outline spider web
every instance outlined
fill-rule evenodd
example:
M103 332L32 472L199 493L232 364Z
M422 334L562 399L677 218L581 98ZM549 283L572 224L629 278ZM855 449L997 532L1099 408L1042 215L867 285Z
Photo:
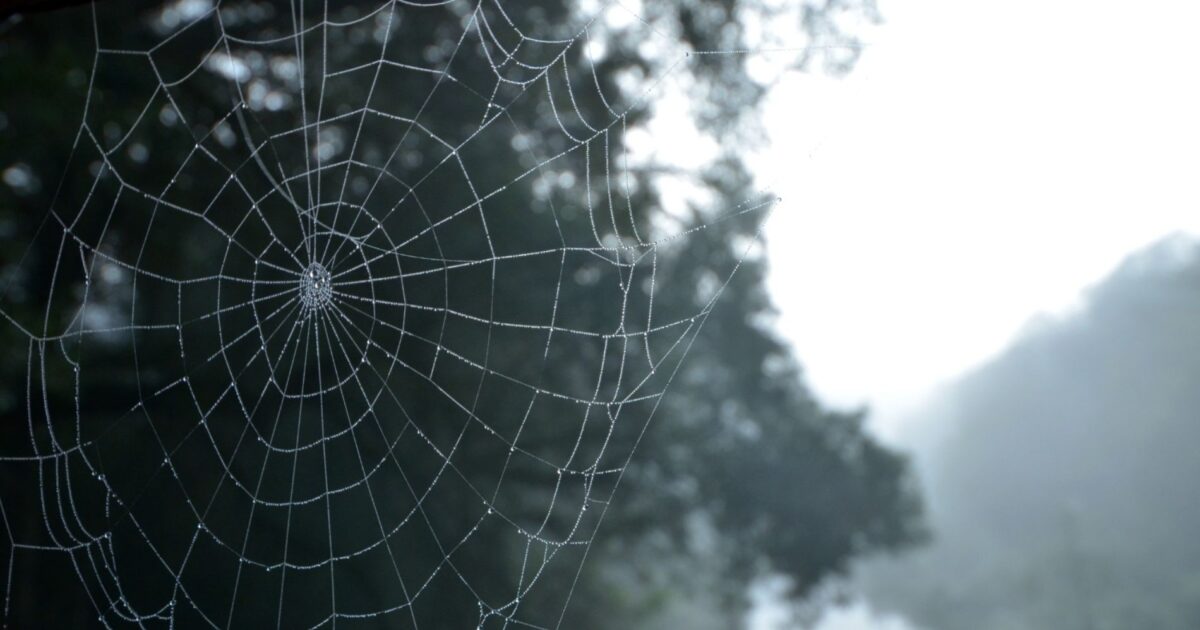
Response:
M583 50L592 42L593 20L541 28L518 24L499 2L381 2L356 12L331 6L217 5L187 0L160 9L141 46L129 49L97 14L123 10L113 2L92 7L96 59L65 180L87 182L83 199L55 198L36 239L52 256L50 292L36 315L2 314L27 339L24 395L28 442L0 449L0 464L16 478L36 480L41 531L20 531L0 501L10 549L5 602L8 617L17 553L66 553L104 625L312 627L360 622L421 627L423 602L467 608L479 627L557 627L579 571L644 430L740 257L721 269L712 290L701 301L673 297L664 273L690 243L732 221L766 212L775 198L755 198L697 226L639 207L638 178L630 175L619 138L667 77L697 57L683 53L656 78L632 78L619 94L607 94ZM525 616L521 605L542 590L557 601L558 618ZM431 122L430 111L454 111L457 126ZM169 166L166 180L143 167L150 162ZM132 118L116 102L138 102Z

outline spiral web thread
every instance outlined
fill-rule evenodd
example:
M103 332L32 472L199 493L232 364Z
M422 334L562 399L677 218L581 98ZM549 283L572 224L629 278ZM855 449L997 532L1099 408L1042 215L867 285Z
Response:
M663 80L699 56L682 52L663 74L629 90L628 109L618 110L593 75L568 65L568 52L590 43L594 18L566 37L536 37L515 23L498 2L384 2L340 23L329 1L315 9L294 4L271 18L277 34L253 40L236 27L253 7L186 0L159 10L155 44L139 50L109 48L97 12L121 7L93 6L95 60L66 178L87 178L86 196L79 204L58 198L41 225L38 241L55 251L50 295L39 317L21 317L0 301L4 320L28 339L23 395L29 440L0 447L0 467L38 486L41 531L23 531L0 499L9 552L3 615L8 618L18 553L66 553L105 626L237 626L245 608L266 607L275 626L334 626L366 619L419 627L416 609L430 589L457 589L478 608L479 627L556 627L563 619L523 619L520 605L537 586L551 580L572 586L637 444L696 334L749 246L724 270L706 300L690 313L655 313L660 256L738 216L768 211L775 198L754 198L699 227L670 228L671 220L651 221L653 235L637 231L628 173L612 172L610 136L655 95ZM512 112L528 106L553 116L557 145L513 147L521 171L506 182L486 182L472 172L472 148L504 124L521 139ZM396 25L430 11L457 11L462 29L437 64L390 56ZM104 105L109 70L154 76L136 120L113 121ZM478 116L452 137L425 126L421 115L445 92L475 105ZM471 568L484 532L523 551L516 575L484 576ZM188 101L194 80L224 78L233 97L226 111L199 113ZM384 596L367 607L356 597L355 566L369 560L389 568ZM373 34L358 44L376 59L350 67L332 67L328 46L358 30ZM124 368L138 381L134 401L99 401L85 394ZM196 242L223 252L185 269L155 269L170 251ZM504 242L496 222L541 222L556 243ZM418 74L430 82L425 92L380 97L387 73ZM508 208L505 191L529 181L549 190L538 208ZM541 321L506 320L505 306L543 295ZM203 208L177 199L188 182L219 180ZM487 64L492 89L468 85L454 74L461 63ZM574 313L578 291L600 292L612 308L599 315ZM168 159L175 173L168 182L140 181L139 163ZM464 200L421 197L423 182L453 179ZM141 439L136 463L106 461L107 444ZM271 112L288 103L301 111L303 126L273 129ZM159 52L185 43L195 54L189 67L166 67ZM336 106L344 79L366 86L365 98L351 108ZM191 134L185 154L158 155L158 139ZM566 360L592 379L585 384L547 378ZM423 540L441 561L421 565L401 540ZM327 612L314 619L289 615L297 602L315 598ZM175 514L167 525L138 518L152 503ZM134 553L157 572L131 576L121 562ZM520 409L487 407L494 391L525 401ZM219 598L198 594L197 584L216 579L230 584ZM247 74L255 54L275 75L268 83ZM358 150L366 136L386 139L390 155ZM603 121L576 105L581 94L603 104ZM148 295L173 295L173 310L138 303ZM73 391L73 409L51 403L56 388ZM529 349L518 359L490 351L498 343ZM527 437L548 431L568 436L547 447ZM292 543L302 528L323 541L317 548ZM449 495L475 497L472 506L438 504ZM409 302L404 295L443 295L439 304ZM568 225L564 197L585 217ZM119 407L97 427L97 404ZM447 421L458 428L433 434L427 427ZM438 519L448 509L461 516L459 525ZM542 519L527 514L531 492Z

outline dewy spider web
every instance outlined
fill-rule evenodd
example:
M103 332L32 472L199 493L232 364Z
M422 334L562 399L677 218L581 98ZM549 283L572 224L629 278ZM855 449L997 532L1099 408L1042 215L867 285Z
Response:
M704 225L669 230L669 219L636 217L636 180L614 169L624 148L611 142L652 95L662 76L619 95L607 94L580 50L590 42L590 22L571 27L565 36L538 36L494 2L381 2L342 19L335 6L216 5L187 0L162 8L144 46L112 47L101 12L122 10L116 1L92 7L96 57L66 178L88 181L78 202L58 196L37 236L54 253L51 289L39 318L2 314L28 340L25 403L29 441L1 447L0 466L38 486L41 532L20 531L0 502L10 548L4 605L8 618L16 553L67 553L104 625L317 626L367 622L420 628L422 601L457 602L480 627L556 627L601 520L650 418L737 261L722 270L715 289L687 312L665 307L662 267L697 235L767 209L773 200L752 199ZM525 618L521 606L542 587L559 598L557 618ZM430 123L430 111L454 110L458 126ZM142 167L149 161L167 165L171 177L160 181ZM136 382L127 400L115 385L121 378ZM133 117L110 103L137 102ZM59 390L70 390L71 406L54 402ZM533 118L547 124L538 131L521 126ZM421 29L435 11L439 28ZM688 66L684 54L666 72Z

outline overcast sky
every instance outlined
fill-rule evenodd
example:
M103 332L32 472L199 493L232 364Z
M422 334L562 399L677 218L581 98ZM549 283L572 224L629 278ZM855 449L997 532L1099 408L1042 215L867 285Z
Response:
M854 73L842 80L790 75L773 91L765 114L772 145L754 164L757 175L784 198L767 229L773 295L781 308L780 327L795 344L811 384L825 401L841 405L871 404L877 430L904 444L914 424L912 409L936 387L999 351L1036 315L1069 310L1086 287L1102 279L1126 254L1174 231L1200 232L1200 92L1198 88L1200 3L1158 0L1136 2L931 0L908 2L882 0L886 23L868 32L870 44ZM820 630L895 629L905 625L867 615L861 606L832 616Z
M844 80L791 74L774 90L765 115L772 146L754 166L757 174L785 199L767 228L773 291L782 311L781 326L796 345L812 385L825 400L842 405L872 403L878 428L890 436L902 435L904 411L938 384L1000 350L1034 314L1068 309L1085 287L1099 280L1128 253L1174 230L1200 231L1200 94L1198 78L1200 3L1156 0L1137 2L927 0L911 2L882 1L886 23L869 31L870 44L856 70Z

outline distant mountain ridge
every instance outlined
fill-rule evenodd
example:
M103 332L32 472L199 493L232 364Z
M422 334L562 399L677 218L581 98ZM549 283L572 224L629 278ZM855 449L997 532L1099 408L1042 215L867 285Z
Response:
M1009 350L951 385L929 406L927 423L942 431L942 438L919 455L936 540L928 548L903 558L863 567L865 588L876 606L897 611L930 630L1036 628L1076 630L1200 628L1200 467L1200 241L1174 234L1127 258L1107 279L1088 292L1082 309L1062 319L1032 326Z

